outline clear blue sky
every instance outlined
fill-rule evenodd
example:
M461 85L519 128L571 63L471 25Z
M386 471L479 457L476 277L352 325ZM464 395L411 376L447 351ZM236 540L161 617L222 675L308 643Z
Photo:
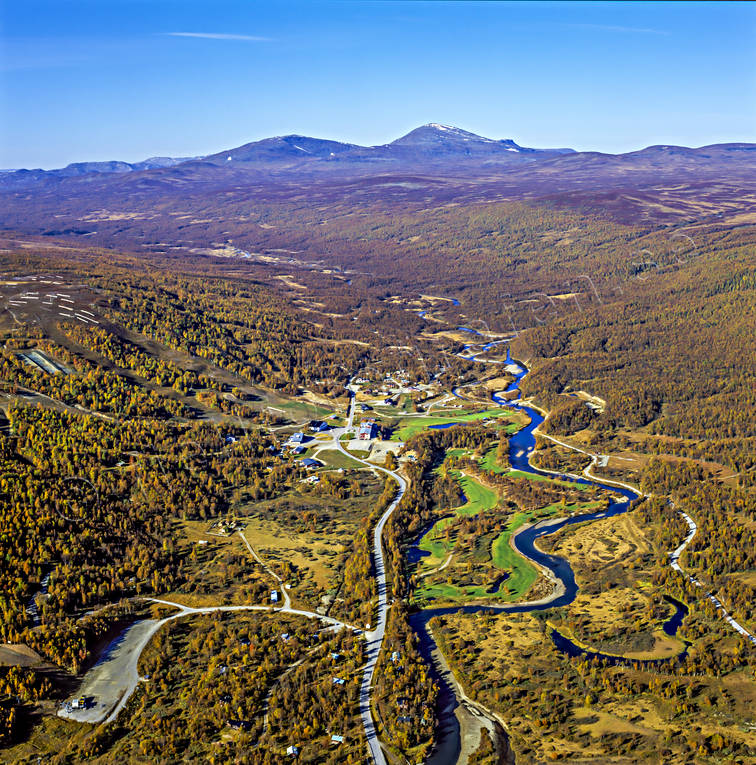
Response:
M273 135L299 133L367 144L385 143L422 123L439 122L531 146L569 146L580 150L627 151L658 143L693 145L730 141L756 141L756 4L658 3L261 2L257 0L0 0L0 167L58 167L77 160L123 159L131 162L154 155L186 156L212 152Z

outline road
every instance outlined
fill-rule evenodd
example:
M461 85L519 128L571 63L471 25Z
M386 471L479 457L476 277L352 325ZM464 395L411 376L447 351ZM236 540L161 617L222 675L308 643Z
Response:
M679 559L685 549L697 533L697 525L691 516L683 511L678 509L678 511L688 525L689 529L688 535L678 548L670 554L670 566L676 571L680 573L698 588L703 588L703 583L682 569L679 564ZM725 621L736 631L752 643L756 645L756 637L732 617L718 598L711 593L706 592L705 595L714 605Z
M251 611L264 611L296 615L319 620L328 625L328 629L357 628L337 619L312 612L286 606L279 608L258 605L216 606L195 608L171 601L160 599L150 599L151 602L176 608L178 612L160 620L148 619L137 622L129 627L112 642L96 665L87 672L74 697L91 696L95 699L94 705L86 709L59 710L58 715L66 719L89 723L113 722L133 694L141 680L138 671L138 663L142 653L154 635L168 622L188 616L218 612Z
M168 600L153 598L151 602L176 608L177 612L159 620L145 619L130 626L110 645L102 658L85 676L76 696L93 696L96 702L88 709L61 709L58 714L67 719L90 723L113 722L132 696L141 680L138 671L139 659L152 638L166 623L179 618L222 611L263 611L296 615L319 620L331 629L347 628L357 630L356 626L314 612L292 608L290 597L282 580L262 560L243 534L240 530L239 535L252 556L279 584L284 601L281 607L258 605L191 607ZM357 458L345 449L339 439L345 433L352 434L354 430L355 391L348 387L350 398L346 427L332 430L332 446L347 456L373 470L389 476L398 484L398 493L377 522L373 532L373 553L378 596L376 622L373 630L365 632L366 642L366 660L360 690L360 711L371 759L378 765L388 765L379 742L371 708L371 694L374 672L384 637L388 610L387 583L382 542L383 530L387 521L402 499L408 484L398 473Z
M397 483L399 488L396 496L376 524L373 534L373 554L378 595L377 620L374 630L365 632L367 659L360 688L360 712L371 758L376 765L387 765L385 756L380 746L371 707L371 695L374 672L384 637L388 610L387 593L387 584L382 542L382 533L387 521L401 501L407 488L407 481L396 472L378 466L356 457L345 450L340 441L336 438L335 443L338 450L370 468L381 472L393 478ZM349 433L354 428L355 392L349 387L350 401L345 432Z
M252 556L269 575L279 582L281 588L281 592L284 600L283 606L283 610L290 610L291 606L290 598L285 585L278 575L266 565L251 546L244 533L240 530L238 533Z

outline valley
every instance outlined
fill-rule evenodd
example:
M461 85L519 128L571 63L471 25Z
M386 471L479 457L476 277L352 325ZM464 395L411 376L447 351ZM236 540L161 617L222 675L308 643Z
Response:
M379 149L377 165L365 165L366 148L295 137L308 158L286 137L161 167L0 177L3 198L0 429L5 532L0 539L3 618L0 759L11 762L205 761L339 763L651 763L748 763L756 750L749 704L754 695L753 529L756 456L753 329L756 297L749 147L654 147L625 156L525 149L433 123ZM586 205L581 185L587 177L605 182Z

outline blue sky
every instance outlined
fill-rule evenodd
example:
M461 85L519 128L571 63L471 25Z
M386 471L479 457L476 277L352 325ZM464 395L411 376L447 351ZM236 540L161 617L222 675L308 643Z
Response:
M756 3L672 3L272 2L205 0L0 0L0 167L58 167L77 160L121 159L133 161L156 155L186 156L213 152L272 135L299 133L367 144L386 143L422 123L439 122L531 146L569 146L580 150L627 151L658 143L693 145L730 141L756 141Z

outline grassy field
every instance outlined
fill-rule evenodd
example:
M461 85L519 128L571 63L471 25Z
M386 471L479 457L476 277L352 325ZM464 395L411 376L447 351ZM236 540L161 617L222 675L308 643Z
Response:
M510 472L508 468L500 464L497 459L497 454L498 442L488 449L481 459L479 464L482 469L488 471L498 474L506 473Z
M335 449L322 449L317 454L317 459L323 462L326 466L337 469L365 469L364 465Z
M532 512L517 512L509 516L502 531L481 536L465 549L460 546L452 529L457 518L492 509L495 505L486 494L490 490L466 476L474 499L455 511L455 516L441 519L422 541L419 547L431 554L421 560L420 575L424 579L415 594L418 601L448 601L456 603L482 599L513 602L524 598L539 578L539 571L511 547L511 536L526 523L551 516L594 510L601 506L601 502L589 502L566 504L553 504ZM461 584L469 575L471 565L482 571L490 567L509 575L492 593L489 586Z
M459 517L476 515L482 511L491 509L497 505L498 497L494 491L485 487L467 475L459 474L455 475L466 498L467 502L454 510L455 515ZM423 566L435 567L440 565L454 546L452 539L447 538L445 532L448 526L453 522L454 518L443 518L437 522L419 544L420 549L430 553L430 557L422 559Z
M511 546L510 541L513 533L520 527L529 520L530 514L520 512L513 515L506 528L493 542L491 548L491 556L493 564L500 569L511 571L507 583L508 600L516 600L523 596L538 579L539 574L535 567L517 553Z
M499 408L464 414L450 414L446 416L431 416L419 418L400 418L390 440L406 441L417 433L432 426L477 422L490 418L501 418L512 420L505 428L506 432L510 434L522 428L516 414L501 408Z

